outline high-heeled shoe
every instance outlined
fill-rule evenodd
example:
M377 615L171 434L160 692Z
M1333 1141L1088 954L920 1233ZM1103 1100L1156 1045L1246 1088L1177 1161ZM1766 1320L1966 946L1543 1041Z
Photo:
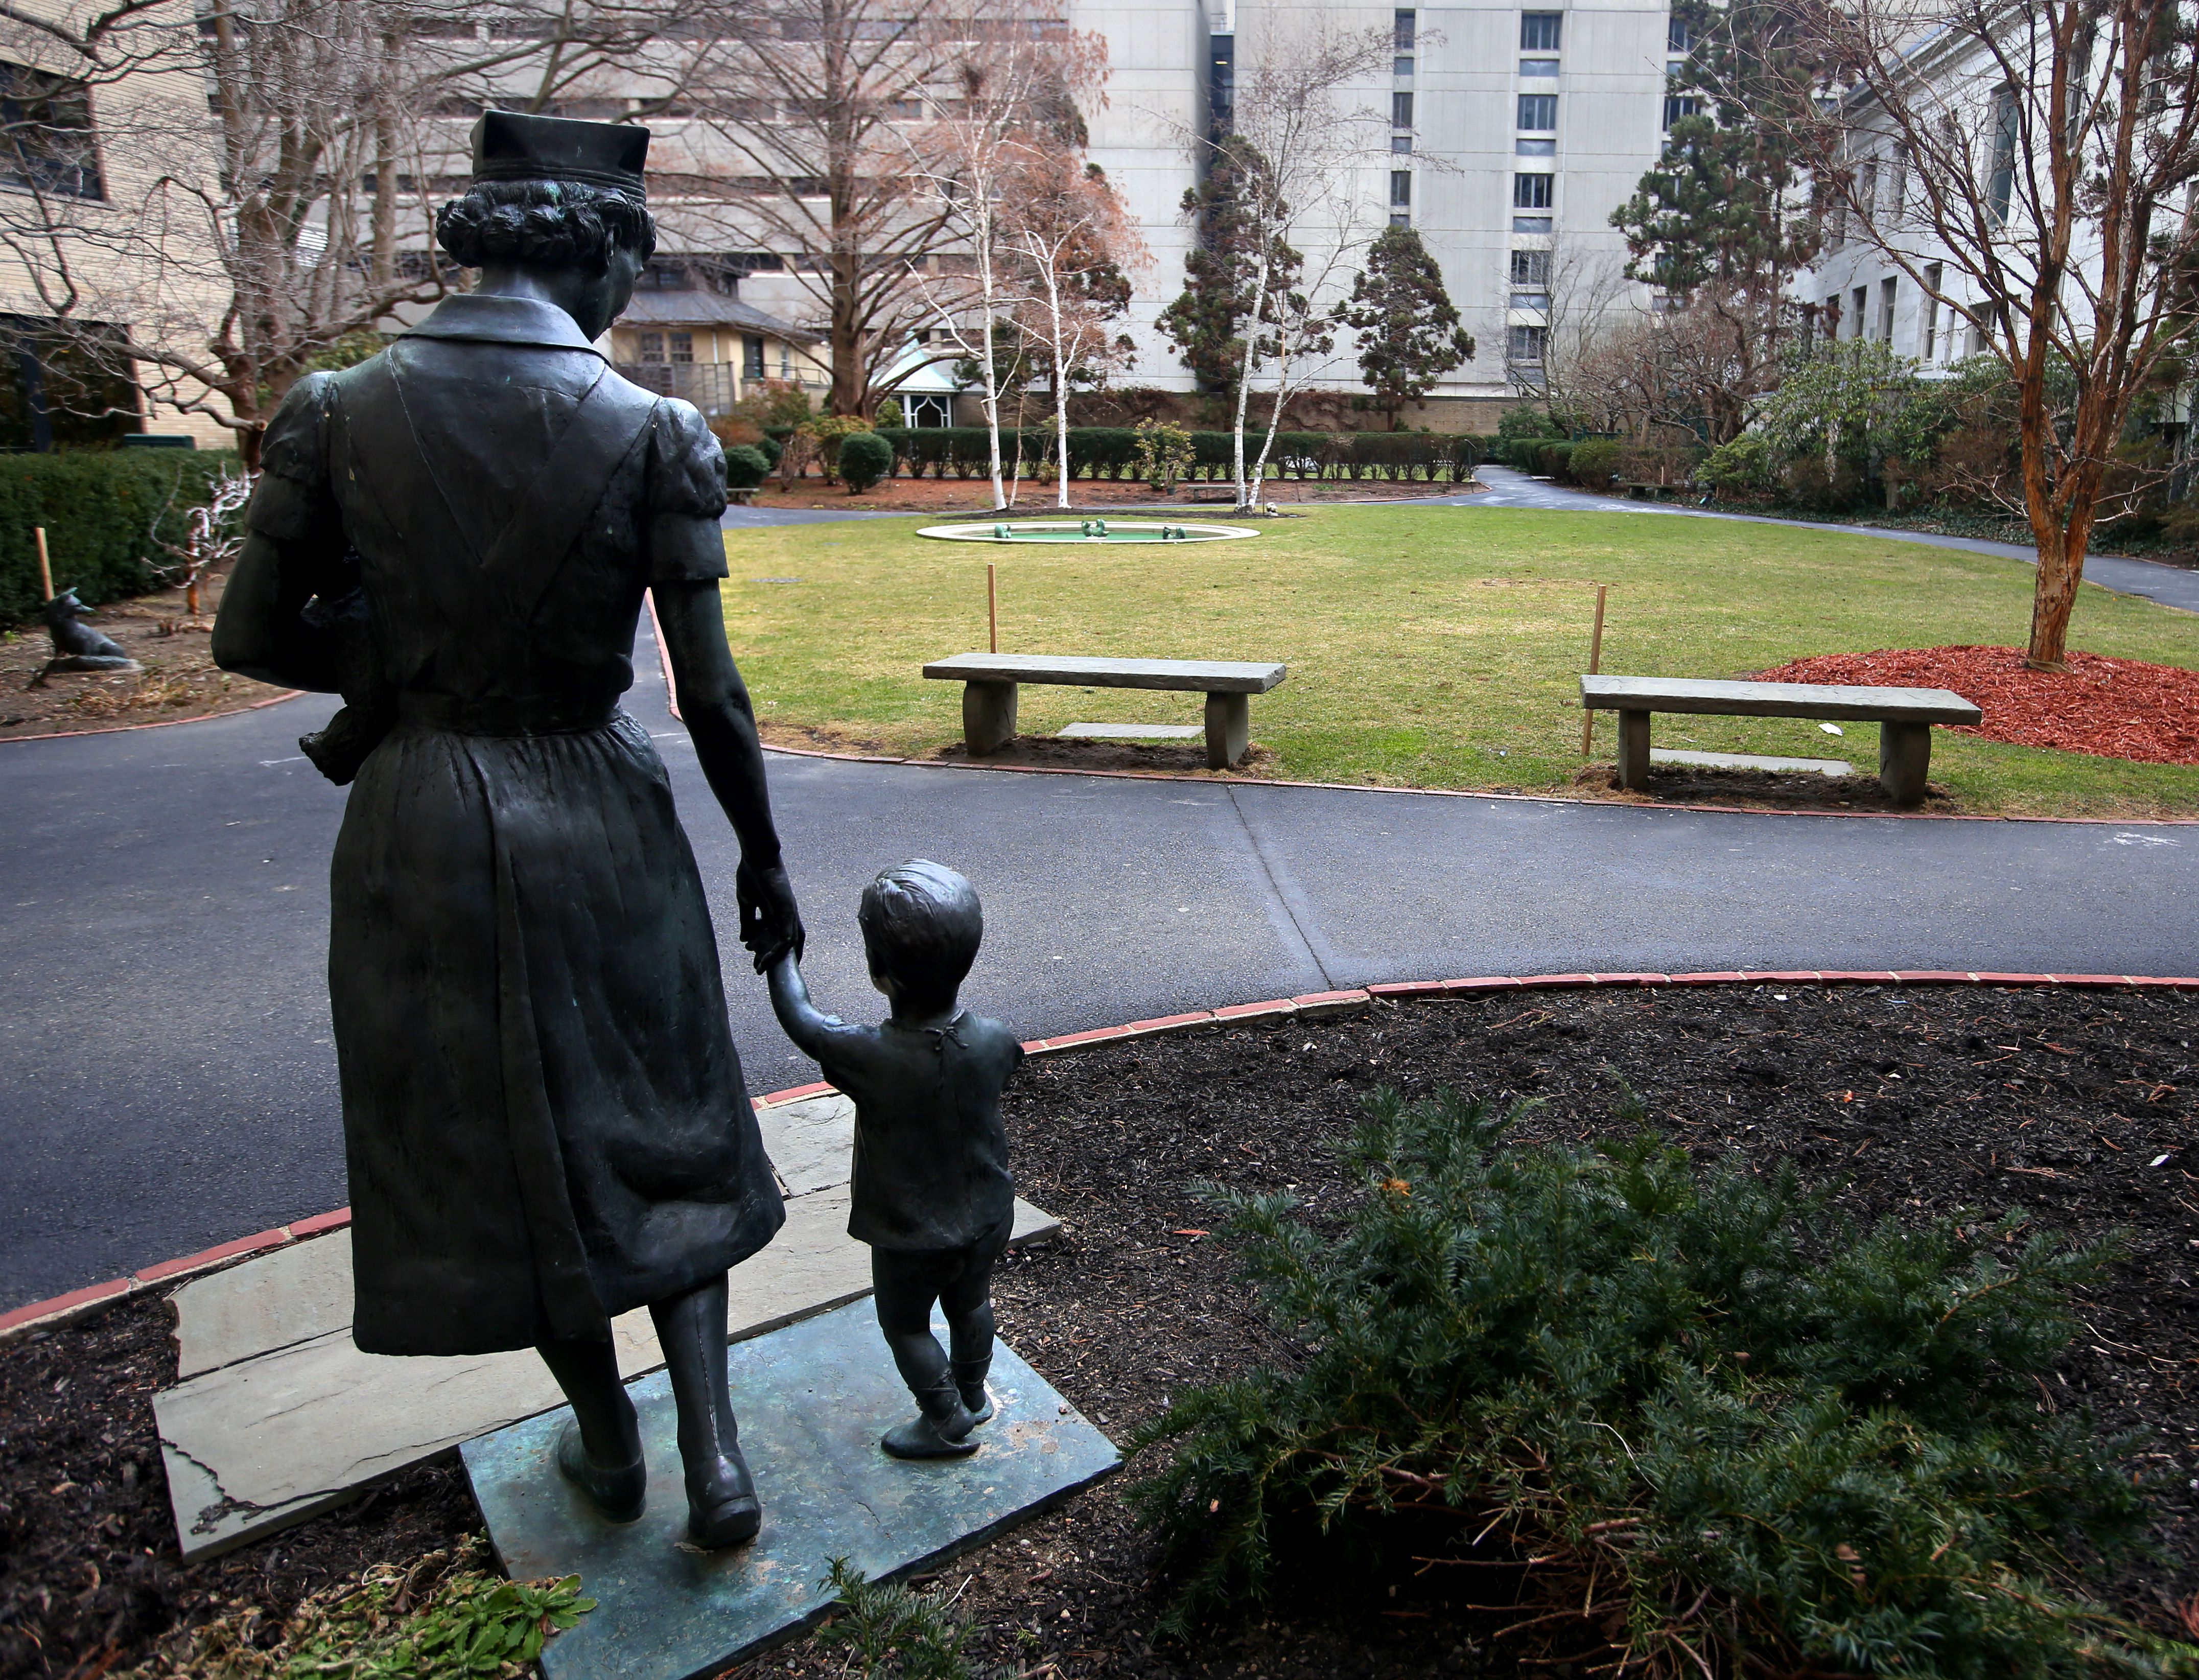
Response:
M631 1465L607 1467L597 1464L587 1454L577 1421L568 1421L561 1427L555 1455L560 1473L581 1489L599 1514L610 1523L623 1524L633 1522L642 1515L645 1505L646 1469L645 1460L638 1457Z

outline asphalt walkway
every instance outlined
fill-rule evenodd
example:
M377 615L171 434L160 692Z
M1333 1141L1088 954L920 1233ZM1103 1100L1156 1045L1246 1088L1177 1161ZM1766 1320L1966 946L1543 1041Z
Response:
M966 871L986 901L989 933L968 1000L1035 1037L1204 1006L1380 981L1494 972L1805 967L2186 973L2199 947L2199 827L1850 819L1686 812L1591 803L873 764L774 755L771 777L789 860L811 930L810 983L828 1007L859 1013L878 1006L864 978L853 913L861 884L885 864L926 855ZM346 1196L324 977L328 858L344 799L297 754L295 737L323 721L333 703L312 697L201 724L0 745L0 869L10 913L0 925L0 1310L341 1205ZM629 709L659 738L722 932L734 1026L756 1092L814 1076L771 1022L763 987L737 964L732 847L645 646Z
M1597 512L1627 512L1737 522L1873 537L1995 556L2036 564L2036 551L2026 545L1891 528L1792 520L1671 505L1633 501L1593 494L1536 478L1502 466L1484 464L1476 475L1489 487L1485 493L1426 499L1447 505L1513 507ZM2118 592L2138 595L2184 611L2199 613L2199 570L2140 559L2093 553L2085 559L2084 579Z

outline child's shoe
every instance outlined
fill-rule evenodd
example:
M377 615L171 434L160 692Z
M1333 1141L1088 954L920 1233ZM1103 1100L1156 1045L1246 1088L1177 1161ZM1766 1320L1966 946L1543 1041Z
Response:
M966 1439L977 1421L951 1382L915 1395L921 1410L918 1418L895 1426L882 1438L881 1446L891 1456L909 1460L966 1456L977 1451L979 1444Z

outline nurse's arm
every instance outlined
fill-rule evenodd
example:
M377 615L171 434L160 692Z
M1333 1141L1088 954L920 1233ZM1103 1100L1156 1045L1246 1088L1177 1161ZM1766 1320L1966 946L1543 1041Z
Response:
M330 637L306 622L302 611L317 592L316 568L298 556L285 554L286 545L258 531L251 531L225 586L211 639L211 656L220 668L281 687L334 692L339 685Z
M654 582L651 587L664 644L671 664L680 714L688 729L705 776L740 842L743 856L739 884L744 946L755 953L759 972L786 953L799 957L805 939L800 917L782 863L752 706L727 645L717 582L707 580Z

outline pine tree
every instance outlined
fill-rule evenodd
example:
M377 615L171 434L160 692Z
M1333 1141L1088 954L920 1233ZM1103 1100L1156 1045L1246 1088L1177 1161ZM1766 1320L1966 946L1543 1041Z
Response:
M1628 276L1683 297L1707 284L1777 296L1785 279L1814 259L1821 242L1817 219L1794 195L1805 172L1788 119L1807 97L1812 82L1794 11L1788 0L1676 0L1671 14L1675 50L1688 52L1667 90L1675 104L1660 159L1610 219L1625 236L1630 252Z
M1243 368L1245 324L1254 315L1269 321L1283 307L1303 265L1303 256L1278 236L1269 239L1264 289L1258 281L1260 219L1251 212L1248 201L1258 195L1270 172L1263 155L1240 137L1228 136L1215 144L1210 168L1199 185L1185 192L1181 209L1194 224L1198 238L1186 259L1186 289L1157 318L1203 392L1234 396Z
M1460 327L1461 315L1448 296L1438 266L1415 230L1392 226L1379 236L1369 248L1367 268L1356 277L1344 321L1359 335L1359 362L1367 386L1375 393L1393 430L1403 404L1418 400L1444 376L1476 355L1475 340Z

